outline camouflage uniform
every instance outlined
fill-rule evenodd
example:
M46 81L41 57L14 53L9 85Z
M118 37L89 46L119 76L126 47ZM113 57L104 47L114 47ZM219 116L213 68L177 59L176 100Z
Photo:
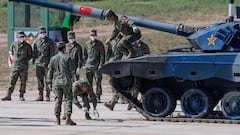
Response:
M134 48L136 52L136 57L138 57L148 54L150 54L150 50L148 45L144 42L140 40L137 40L134 44Z
M111 36L108 40L108 41L106 42L111 41L116 38L119 33L121 33L123 37L122 37L117 46L120 51L128 58L136 57L135 56L135 51L134 51L132 43L137 40L140 39L141 35L141 33L137 26L130 20L125 16L121 16L120 19L113 11L109 10L108 10L106 14L107 19L108 19L113 16L115 17L114 24L114 29ZM129 54L130 53L132 54Z
M86 62L85 67L86 65L86 77L92 88L93 86L93 79L95 76L96 80L96 95L99 102L100 102L100 97L102 94L102 88L101 84L102 78L102 74L98 71L101 66L105 63L105 51L104 46L102 42L96 39L88 41L85 45L87 53L85 53ZM94 28L91 32L90 35L92 32L92 31L96 31ZM93 33L96 35L96 32Z
M144 42L140 40L137 40L134 44L134 48L136 52L136 57L138 57L148 54L150 54L150 50L148 45ZM139 91L137 88L136 90L132 92L133 98L134 96L137 100L139 92ZM129 111L131 109L131 105L128 109Z
M77 81L79 79L79 75L80 69L82 65L83 61L82 54L83 56L82 49L81 45L76 42L75 39L75 32L71 31L69 31L68 34L68 40L71 41L67 44L66 45L66 52L67 54L71 59L73 63L73 70L75 71L73 76L72 81L73 82Z
M83 103L83 107L84 107L86 112L85 115L86 119L91 119L91 117L90 117L88 112L90 108L89 101L88 95L89 96L90 96L93 106L94 110L96 110L97 102L96 95L95 95L91 86L87 81L83 80L79 80L79 81L74 82L72 86L73 98L73 103L80 108L82 108L80 103L79 102L77 98L77 96L81 96L82 98ZM85 89L81 88L84 87Z
M19 76L20 78L21 83L20 86L20 99L21 101L25 100L23 96L26 91L26 83L28 79L28 63L29 61L32 57L32 50L31 45L26 42L23 40L25 36L24 32L20 31L22 32L18 32L17 37L18 38L22 38L23 41L17 41L12 43L10 48L10 52L13 56L13 63L11 69L10 80L10 84L9 84L7 96L1 99L4 100L11 100L11 95L13 92Z
M54 54L55 51L53 41L48 37L41 34L46 34L46 30L45 27L39 27L38 36L38 38L34 41L32 45L33 49L33 64L35 65L36 69L36 75L38 83L39 97L35 100L38 101L43 101L43 96L44 84L47 86L46 79L47 73L47 69L50 59ZM46 101L50 101L50 91L48 87L46 87Z
M56 102L54 112L55 112L57 124L60 124L60 118L61 108L63 97L64 96L65 96L66 104L67 106L64 113L68 115L67 116L66 124L71 125L77 125L71 120L72 106L72 99L73 97L71 88L72 84L72 82L71 80L73 72L72 67L72 62L70 58L65 54L63 50L59 50L61 49L65 48L65 43L63 42L58 42L57 44L59 51L58 54L57 54L51 58L50 63L48 67L49 70L48 71L47 78L48 84L52 85L52 81L54 78L54 83L55 87L54 92L56 96L55 98Z

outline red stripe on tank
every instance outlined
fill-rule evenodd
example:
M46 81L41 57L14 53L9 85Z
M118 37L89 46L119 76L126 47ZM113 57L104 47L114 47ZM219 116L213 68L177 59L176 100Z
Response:
M90 7L85 6L81 6L79 12L79 13L84 15L91 16L92 12L92 8Z

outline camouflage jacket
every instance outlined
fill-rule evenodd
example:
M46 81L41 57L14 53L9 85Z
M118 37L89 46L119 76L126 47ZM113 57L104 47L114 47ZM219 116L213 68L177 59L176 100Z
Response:
M72 83L71 79L74 71L72 68L72 62L70 58L66 54L62 52L58 52L58 54L57 54L51 58L50 62L48 66L47 82L50 84L52 84L52 80L54 79L54 85L58 86L65 85L71 85Z
M116 61L117 60L121 60L121 59L123 55L117 47L117 45L120 40L121 39L116 39L118 38L114 39L115 41L115 42L109 45L108 44L108 48L106 54L106 61L109 62Z
M125 16L121 16L123 17L120 17L120 20L118 17L118 19L114 24L114 29L110 38L110 40L112 40L120 33L124 36L129 35L133 35L133 27L135 27L136 26L133 21L132 21Z
M98 70L99 66L102 66L105 62L105 50L104 46L102 42L96 39L95 42L88 41L85 45L86 49L85 47L86 53L84 53L86 62L86 68L97 70Z
M148 54L150 54L150 50L148 45L145 43L141 41L140 42L139 44L134 44L133 48L134 48L136 53L136 57L138 57Z
M47 67L49 63L51 57L54 56L54 46L53 42L50 38L46 37L44 41L41 41L40 38L38 38L34 41L32 45L33 49L33 64L37 65L38 66L43 66Z
M73 69L74 69L76 70L78 66L80 69L83 63L83 59L82 54L83 56L82 49L81 45L76 42L72 43L74 44L68 43L66 46L66 52L67 54L71 59L73 63Z
M74 104L78 105L80 104L77 98L77 96L80 96L86 94L88 96L90 96L90 98L94 107L98 106L97 105L97 101L95 93L94 94L93 89L90 85L88 86L86 91L81 90L80 85L81 87L81 81L75 81L72 85L73 101Z
M31 45L24 41L22 44L17 43L19 42L14 42L11 44L10 51L13 56L13 63L12 68L23 68L28 67L28 62L32 57L32 50Z

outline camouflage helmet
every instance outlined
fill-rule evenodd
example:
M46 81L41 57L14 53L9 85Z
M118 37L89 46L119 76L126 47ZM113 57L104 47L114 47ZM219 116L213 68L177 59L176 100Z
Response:
M57 48L60 49L65 48L65 42L61 41L57 43Z
M73 31L69 31L67 32L68 38L75 38L75 32Z
M110 9L108 9L107 11L106 9L104 16L105 14L105 19L107 19L112 16L116 16L115 12Z

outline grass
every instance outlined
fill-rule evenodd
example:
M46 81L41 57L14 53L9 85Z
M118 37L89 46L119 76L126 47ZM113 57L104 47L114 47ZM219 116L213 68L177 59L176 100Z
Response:
M91 6L98 8L105 9L111 9L119 13L134 16L146 18L156 20L173 23L181 23L186 24L192 26L205 26L217 22L223 22L227 18L228 12L228 0L174 0L98 0L94 2L82 0L70 0L69 3ZM144 29L149 32L143 35L143 39L152 46L152 52L156 52L167 49L178 44L189 44L184 38L178 36L166 34L162 32L158 32ZM2 0L0 3L0 32L4 33L7 32L7 24L6 20L7 16L6 12L7 8L7 0ZM108 21L103 21L87 17L83 17L80 28L83 26L87 26L89 27L101 25L109 25ZM240 4L240 1L235 1L236 4ZM81 41L84 39L78 39Z

